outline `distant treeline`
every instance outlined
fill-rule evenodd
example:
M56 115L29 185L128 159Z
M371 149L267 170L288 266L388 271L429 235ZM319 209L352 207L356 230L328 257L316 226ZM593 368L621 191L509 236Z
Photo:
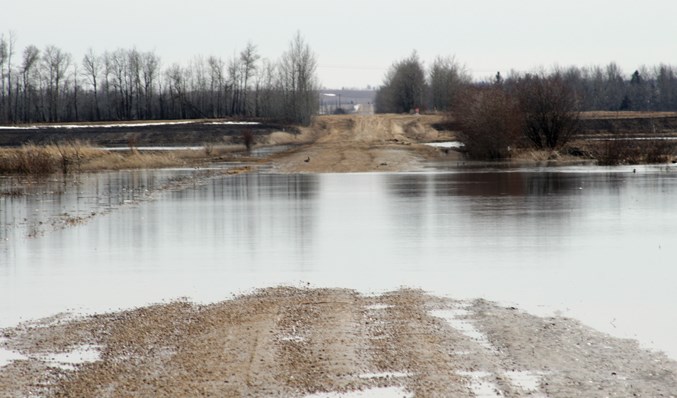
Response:
M113 120L211 118L236 116L269 118L294 123L308 124L319 107L316 57L298 32L285 53L275 62L262 58L254 44L250 43L237 55L227 60L213 56L195 58L187 67L176 64L163 66L160 57L152 51L146 52L135 49L120 49L98 53L90 49L81 60L75 60L71 54L53 45L40 49L31 44L19 51L14 34L0 36L0 123L63 122Z
M385 113L392 112L398 113L407 112L417 109L447 111L451 110L462 91L470 86L477 87L500 83L508 87L513 86L530 75L542 75L546 74L560 76L567 87L573 91L579 111L608 111L627 110L650 111L677 111L677 67L665 64L649 67L644 66L630 73L624 73L616 63L605 66L555 68L551 70L531 73L510 72L505 78L499 73L488 81L473 81L463 66L452 58L437 58L427 70L415 51L411 56L395 62L388 71L378 92L375 102L377 112Z

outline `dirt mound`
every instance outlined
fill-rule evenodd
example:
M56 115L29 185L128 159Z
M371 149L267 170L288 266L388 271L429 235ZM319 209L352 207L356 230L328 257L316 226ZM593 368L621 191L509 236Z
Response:
M443 156L454 156L420 144L452 137L449 132L439 131L433 128L431 124L439 122L440 117L434 116L406 115L335 115L317 117L311 126L303 130L306 135L314 137L314 143L299 148L295 151L274 159L274 170L287 173L302 172L348 172L416 170L422 167L425 161Z

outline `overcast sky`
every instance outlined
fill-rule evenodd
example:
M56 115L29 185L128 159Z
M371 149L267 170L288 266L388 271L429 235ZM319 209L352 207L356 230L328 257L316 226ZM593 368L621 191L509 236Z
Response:
M87 48L91 47L98 53L119 48L156 51L166 65L176 62L185 63L197 55L231 57L250 41L257 45L261 56L276 60L286 48L296 31L300 31L317 55L319 62L318 74L322 84L327 88L356 87L380 84L386 70L394 61L407 56L415 49L428 65L437 55L453 55L477 77L490 76L501 70L504 74L513 69L524 71L539 67L604 64L615 60L627 74L640 65L677 64L677 1L673 0L511 0L339 0L335 1L309 0L111 0L5 0L2 9L1 33L15 32L19 50L31 43L41 48L53 44L71 53L78 62Z

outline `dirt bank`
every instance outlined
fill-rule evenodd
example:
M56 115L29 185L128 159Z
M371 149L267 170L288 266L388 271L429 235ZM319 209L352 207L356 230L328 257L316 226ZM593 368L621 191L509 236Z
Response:
M24 357L0 368L0 396L113 397L171 396L257 397L272 396L307 397L333 397L322 393L367 390L391 396L438 396L442 397L530 396L545 397L670 396L677 391L677 364L662 355L640 350L635 342L611 338L565 318L541 318L481 300L459 301L429 296L420 291L406 289L375 296L364 296L346 289L271 288L217 304L201 306L180 302L70 321L57 318L2 331L0 346ZM68 358L62 353L85 348L99 351L99 359L66 367L57 358Z
M383 171L410 171L420 169L427 160L444 158L452 160L460 158L460 154L453 151L446 152L421 144L427 142L453 139L453 133L446 131L439 131L431 126L441 121L443 117L437 116L405 115L342 115L317 117L310 127L302 129L306 135L315 137L312 144L300 146L293 151L271 158L274 171L287 173L350 172Z

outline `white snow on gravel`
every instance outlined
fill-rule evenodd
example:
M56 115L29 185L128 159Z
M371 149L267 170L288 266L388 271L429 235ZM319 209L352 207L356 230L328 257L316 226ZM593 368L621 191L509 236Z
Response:
M47 363L48 366L60 368L66 370L74 370L78 365L86 363L95 362L100 360L100 349L98 346L88 345L83 345L69 352L61 353L52 353L38 356L37 358Z
M385 387L381 388L376 388L357 391L346 392L342 393L338 392L318 393L304 396L306 398L387 398L398 397L407 398L414 397L413 393L407 391L401 387Z
M0 368L8 365L12 362L18 360L27 360L27 357L15 351L9 350L0 347Z

